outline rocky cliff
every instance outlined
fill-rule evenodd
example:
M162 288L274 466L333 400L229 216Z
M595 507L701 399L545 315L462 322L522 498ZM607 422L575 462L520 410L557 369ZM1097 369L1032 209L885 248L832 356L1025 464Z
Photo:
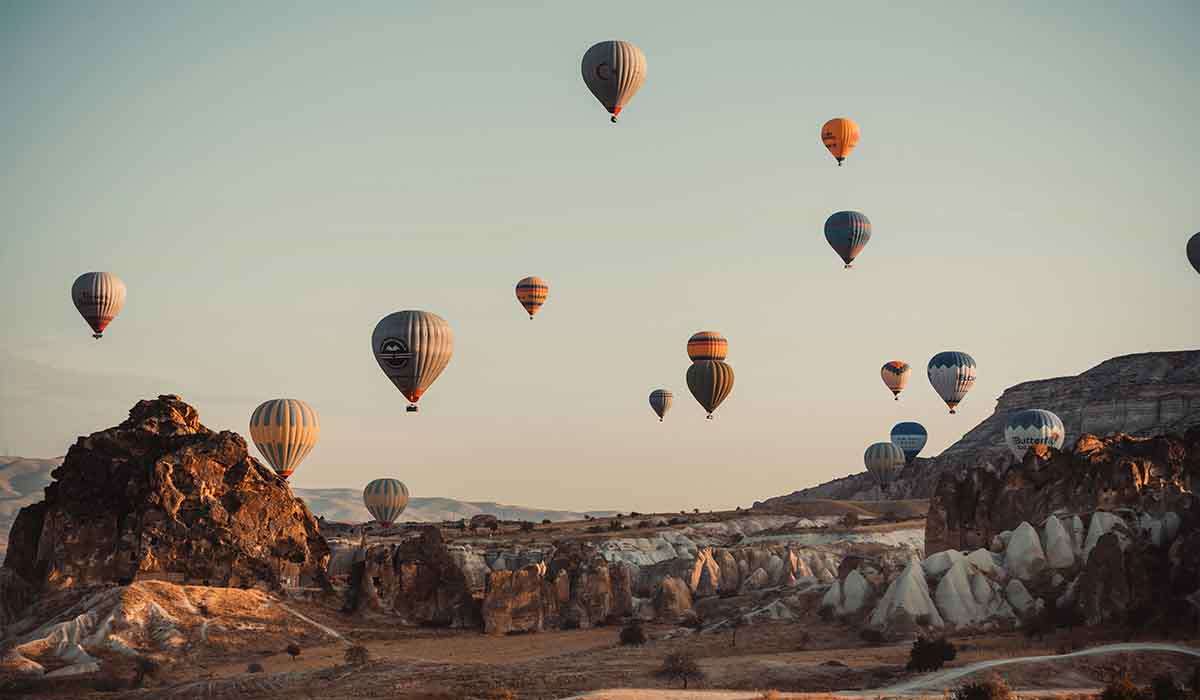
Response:
M13 523L4 568L40 594L68 588L151 579L216 586L279 588L300 585L328 586L325 570L330 554L314 517L277 474L248 455L246 442L235 432L213 432L200 423L197 411L174 395L138 402L121 425L78 439L53 474L55 481L45 488L45 500L22 508Z
M1011 413L1028 408L1043 408L1059 414L1067 430L1066 445L1086 433L1101 435L1121 433L1136 436L1183 433L1189 427L1200 424L1200 350L1135 354L1110 359L1076 376L1023 382L1004 391L991 415L934 459L919 458L904 469L887 493L887 498L929 498L943 473L988 464L1003 468L1013 461L1003 439L1004 424ZM874 500L881 495L865 471L755 504L766 507L811 499Z

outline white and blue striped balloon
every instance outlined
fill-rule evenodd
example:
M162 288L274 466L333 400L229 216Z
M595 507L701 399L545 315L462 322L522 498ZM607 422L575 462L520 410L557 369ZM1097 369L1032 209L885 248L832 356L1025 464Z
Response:
M1065 440L1065 428L1061 419L1051 411L1040 409L1029 409L1020 411L1010 416L1006 424L1004 433L1006 443L1017 459L1021 461L1029 448L1037 443L1061 449Z
M976 380L976 363L970 355L959 351L945 351L937 354L930 360L927 371L930 383L949 408L951 414L956 413L956 408L973 386Z

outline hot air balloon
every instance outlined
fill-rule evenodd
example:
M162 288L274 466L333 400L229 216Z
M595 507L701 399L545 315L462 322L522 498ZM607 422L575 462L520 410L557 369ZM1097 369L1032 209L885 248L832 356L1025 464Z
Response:
M906 463L911 463L921 451L926 444L928 435L926 430L920 423L909 421L897 423L891 430L890 435L891 442L901 449L904 454Z
M379 365L385 374L410 402L407 412L416 412L419 399L447 366L453 353L453 333L448 323L442 318L429 312L414 310L404 310L387 315L375 327L371 340L372 350Z
M1004 434L1006 443L1017 459L1021 460L1030 446L1041 443L1061 450L1065 439L1065 427L1060 418L1051 411L1040 409L1021 410L1010 416L1005 427Z
M600 42L589 48L583 57L581 66L582 76L589 89L611 115L611 121L615 123L622 110L642 86L646 77L646 59L642 51L632 43L614 40Z
M673 394L669 390L661 389L656 389L649 394L649 403L652 409L662 422L665 415L671 408L673 400Z
M860 137L860 131L858 126L852 119L842 117L828 120L821 129L822 142L837 161L839 167L857 145Z
M107 272L89 272L81 275L73 282L71 293L72 299L78 311L93 330L95 339L101 338L104 330L121 310L126 298L126 288L123 282L114 274Z
M1187 258L1196 271L1200 273L1200 233L1195 233L1189 240L1186 247Z
M707 418L712 420L712 414L732 390L734 382L734 372L731 366L720 360L701 360L695 362L687 369L686 378L689 389L695 398L708 413Z
M250 420L250 435L259 451L280 476L287 479L311 451L319 439L320 429L317 413L304 401L293 399L273 399L262 403L253 411Z
M391 525L405 509L409 502L409 493L407 488L401 481L390 478L383 478L370 481L363 491L363 502L367 509L377 522Z
M952 414L956 413L956 407L975 384L976 376L976 364L972 357L965 353L956 351L945 351L935 355L928 364L928 375L931 385L946 403Z
M855 258L861 253L871 236L871 224L865 215L854 211L841 211L833 214L826 220L824 230L827 241L843 261L846 268L850 268Z
M720 361L726 358L728 350L728 342L720 333L712 331L701 331L692 335L688 340L687 347L689 358L693 361L715 360Z
M881 489L886 489L905 464L905 456L901 449L891 442L878 442L869 446L864 453L864 462L868 471L875 479Z
M534 315L538 312L548 297L549 287L544 279L534 276L521 279L517 284L515 290L517 299L529 315L530 320L533 320Z
M893 360L886 363L882 366L881 371L882 380L898 402L898 396L905 387L911 372L911 368L907 362Z

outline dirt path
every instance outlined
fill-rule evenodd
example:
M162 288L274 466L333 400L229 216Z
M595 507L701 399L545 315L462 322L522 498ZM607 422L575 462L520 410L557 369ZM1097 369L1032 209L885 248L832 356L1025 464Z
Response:
M1146 651L1179 653L1200 658L1200 649L1164 643L1116 643L1063 654L1010 658L977 662L962 667L925 675L887 688L872 690L841 693L845 695L864 696L891 695L921 695L921 691L938 690L948 687L958 680L977 672L1007 665L1054 661L1108 653Z

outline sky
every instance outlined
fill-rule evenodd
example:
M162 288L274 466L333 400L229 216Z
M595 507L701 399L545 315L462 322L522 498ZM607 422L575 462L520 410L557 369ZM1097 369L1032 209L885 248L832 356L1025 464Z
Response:
M206 426L248 433L249 412L269 397L303 398L321 414L321 441L291 479L300 487L357 487L380 475L403 479L414 494L572 509L663 510L741 506L861 470L863 450L902 419L923 422L933 456L991 413L1002 390L1021 381L1078 373L1116 354L1197 347L1200 278L1183 257L1186 239L1200 228L1200 92L1196 2L1116 3L841 3L834 18L827 3L605 2L501 3L29 2L0 2L0 293L0 453L48 457L64 454L76 437L117 424L138 399L174 392L196 405ZM373 360L369 338L378 319L400 309L426 309L447 318L456 334L455 357L413 414ZM635 42L648 56L647 81L615 127L582 83L578 61L590 44L613 37ZM687 392L685 340L702 328L726 335L736 386L711 422ZM101 341L94 341L68 296L73 278L91 269L113 271L127 283L128 301ZM978 361L978 383L952 417L928 384L924 365L939 350L965 350ZM824 219L847 208L871 217L874 238L847 272L823 238ZM820 125L833 116L852 116L862 127L861 144L840 170L819 141ZM549 280L550 300L532 323L517 304L512 286L526 274ZM910 386L896 403L879 379L879 365L894 358L914 365ZM675 391L675 408L660 425L646 397L659 386Z

